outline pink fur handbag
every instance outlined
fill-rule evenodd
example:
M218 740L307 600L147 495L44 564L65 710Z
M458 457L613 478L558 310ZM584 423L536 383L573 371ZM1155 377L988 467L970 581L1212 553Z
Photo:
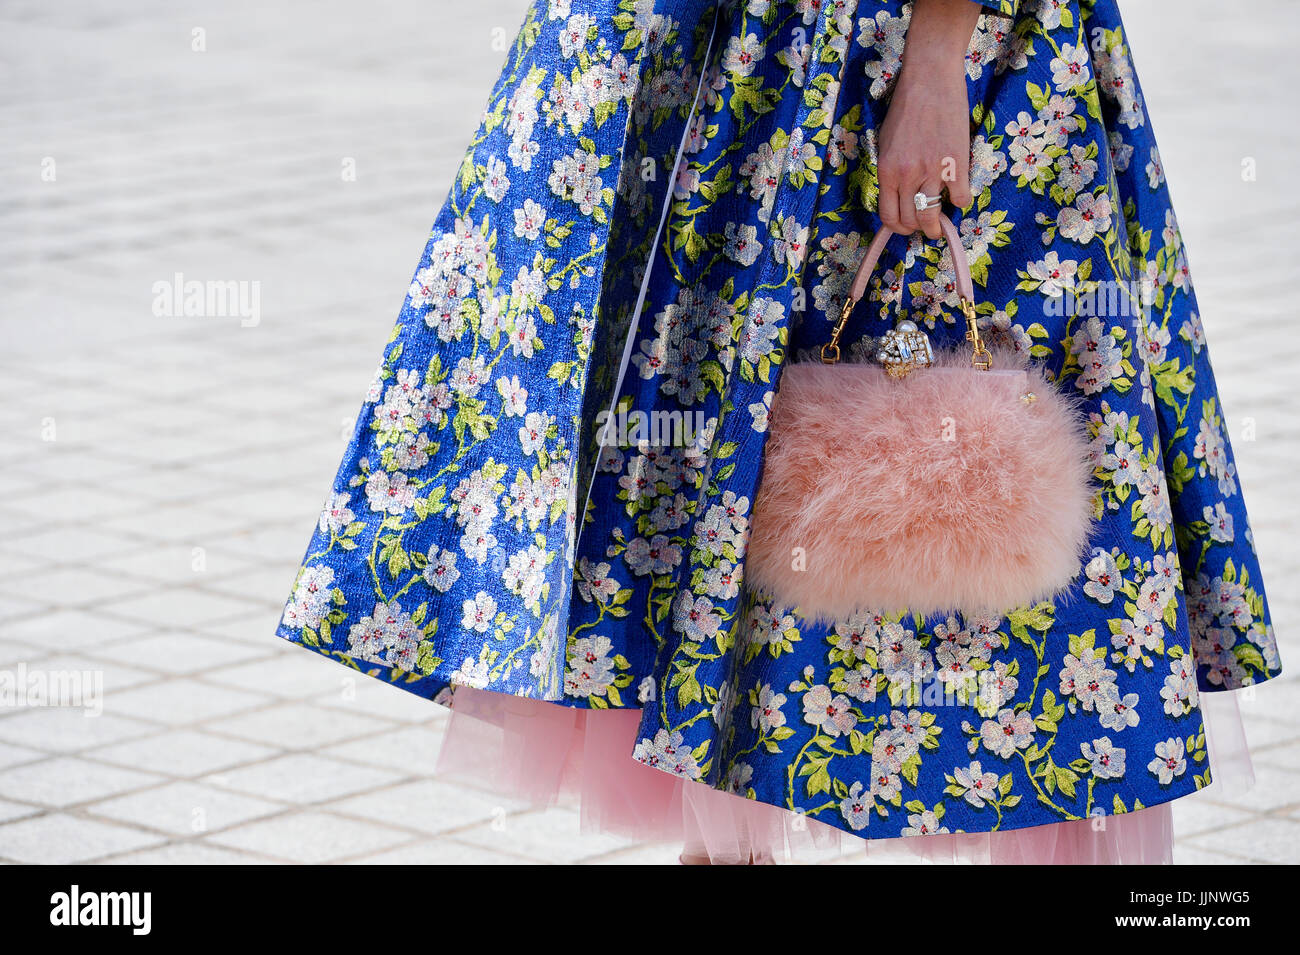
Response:
M1094 517L1092 468L1082 416L1037 366L1026 365L1013 351L990 353L979 335L969 266L953 222L941 215L972 351L932 351L926 334L907 321L883 337L876 363L839 364L839 338L852 310L862 296L891 231L882 227L866 252L821 363L792 363L783 370L770 417L770 429L745 564L745 578L781 604L815 620L840 620L859 612L931 614L948 611L998 614L1058 595L1078 576Z

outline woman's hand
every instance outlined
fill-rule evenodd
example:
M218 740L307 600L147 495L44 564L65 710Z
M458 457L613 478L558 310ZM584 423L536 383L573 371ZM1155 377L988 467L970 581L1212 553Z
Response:
M970 173L971 128L964 59L981 7L970 0L916 0L902 57L902 66L879 137L878 152L879 215L887 228L906 235L921 230L931 239L941 236L938 205L919 213L913 202L917 192L936 197L946 185L951 204L964 208L971 204Z

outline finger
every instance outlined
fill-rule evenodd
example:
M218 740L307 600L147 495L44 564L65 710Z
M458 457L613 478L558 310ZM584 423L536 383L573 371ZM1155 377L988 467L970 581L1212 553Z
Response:
M914 178L903 182L911 182L909 186L900 185L898 192L898 200L900 207L899 214L903 232L911 234L919 230L917 219L917 211L915 207L915 195L921 185Z
M939 205L935 205L917 214L918 227L928 237L932 239L940 238L942 234L940 223L941 209ZM921 190L927 197L941 195L941 185L936 181L926 181Z
M886 178L881 178L879 185L878 213L884 226L896 232L902 231L902 226L900 218L898 195L896 181Z
M968 152L965 157L958 157L950 176L945 176L945 184L950 202L956 207L964 210L970 207L973 202L973 197L970 181L970 158Z

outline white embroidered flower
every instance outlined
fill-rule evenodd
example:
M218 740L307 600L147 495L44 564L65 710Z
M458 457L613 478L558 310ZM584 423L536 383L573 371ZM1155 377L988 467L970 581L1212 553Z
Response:
M504 197L510 186L506 164L495 155L490 155L485 164L483 183L484 192L487 198L494 202L500 202Z
M457 556L455 552L440 548L435 544L428 552L428 562L423 573L424 580L437 591L441 593L447 592L461 576L456 564Z
M672 617L674 629L687 640L696 643L702 643L714 640L722 633L722 617L711 600L701 596L694 596L689 590L682 590L674 601Z
M1121 133L1111 130L1108 134L1108 144L1113 166L1118 173L1123 173L1127 171L1131 163L1134 148L1125 142Z
M922 812L909 814L907 826L900 830L900 835L908 837L941 834L949 833L949 829L941 824L937 814L930 809Z
M1169 661L1170 674L1166 676L1160 694L1164 702L1163 710L1168 715L1177 717L1185 715L1196 705L1199 698L1194 661L1190 655L1184 654ZM1193 642L1198 655L1204 653L1207 659L1212 660L1217 657L1217 652L1205 643ZM1235 639L1235 635L1226 632L1229 647Z
M611 568L609 562L592 562L588 557L583 557L578 560L575 585L579 595L584 601L606 604L619 589L618 581L610 576Z
M502 574L502 580L507 589L521 598L526 605L537 613L540 599L547 586L545 570L547 562L547 552L533 543L526 548L511 554L507 565Z
M564 57L571 57L582 51L586 46L589 32L593 30L596 24L594 18L587 14L574 14L568 18L565 30L559 34L559 46Z
M323 533L337 534L344 529L355 520L355 513L347 506L351 498L350 493L334 492L328 499L320 515L318 522L319 530Z
M840 680L832 681L831 688L837 693L842 693L854 700L861 703L875 702L877 696L878 672L867 665L863 664L846 671Z
M859 831L868 827L874 804L874 799L869 791L864 792L864 785L860 781L856 781L849 787L847 795L840 801L839 807L841 815L852 831Z
M1208 416L1202 414L1193 453L1195 458L1203 462L1201 471L1217 479L1220 492L1226 496L1230 496L1236 493L1235 464L1228 460L1227 442L1219 425Z
M857 725L858 718L851 709L852 702L844 695L834 695L826 685L813 686L802 698L804 721L815 727L817 731L835 737L847 734Z
M784 262L790 269L797 270L801 268L807 252L806 244L808 239L809 231L808 226L800 226L792 217L782 217L778 227L778 236L773 243L773 257L779 262Z
M1073 290L1075 286L1078 262L1072 259L1061 261L1056 251L1050 251L1038 262L1029 263L1027 270L1030 278L1040 283L1039 290L1042 294L1052 297L1060 297L1066 290Z
M1202 322L1198 314L1191 312L1180 329L1180 338L1189 343L1194 354L1198 354L1205 345L1205 336Z
M1100 194L1084 193L1077 197L1073 206L1061 209L1057 216L1057 224L1061 236L1086 245L1099 235L1103 235L1109 231L1111 226L1112 204L1109 196L1104 193Z
M675 568L680 562L682 554L681 548L674 544L665 535L656 535L649 540L640 537L632 539L624 553L624 559L633 573L639 576L664 574Z
M571 642L568 653L566 674L564 679L566 695L581 698L604 695L613 682L615 675L615 661L611 658L612 644L608 637L602 636L580 637Z
M751 403L747 408L751 416L751 427L755 432L763 433L768 430L769 418L774 392L770 390L764 393L761 402Z
M753 767L744 761L731 764L724 782L723 791L729 793L743 796L748 794L753 776Z
M416 488L408 483L408 475L398 470L391 474L386 471L378 470L372 472L366 482L365 489L370 510L397 516L404 514L414 503L416 496Z
M555 426L555 420L553 416L546 412L533 411L525 416L524 423L518 430L521 451L526 455L533 455L544 448L549 430Z
M1102 604L1110 604L1113 599L1116 587L1122 585L1122 579L1114 558L1108 551L1093 556L1084 568L1088 580L1083 589L1085 594Z
M739 353L742 359L754 363L771 354L776 347L779 336L780 326L785 314L785 308L782 303L774 299L761 296L754 298L746 315L739 342Z
M1070 152L1056 159L1057 181L1071 195L1078 194L1090 184L1096 176L1098 165L1095 159L1088 158L1086 148L1076 143L1070 147Z
M633 758L649 766L689 779L699 779L702 774L691 750L686 746L681 732L659 729L653 739L643 737L636 745L633 752Z
M1173 517L1171 505L1163 471L1154 463L1144 469L1139 475L1136 485L1141 495L1142 514L1157 528L1162 530L1171 524Z
M1010 758L1018 750L1027 748L1033 743L1034 727L1032 719L1027 712L1016 713L1013 709L1002 709L995 718L985 720L981 726L980 735L983 744L988 751L1004 759Z
M1122 778L1125 773L1125 760L1126 752L1124 748L1115 747L1108 736L1104 736L1087 743L1081 744L1082 755L1089 760L1092 774L1099 779L1113 779Z
M520 417L526 412L528 392L521 384L518 376L514 375L509 378L501 378L497 380L496 387L502 399L502 415L508 417Z
M600 175L600 157L579 147L572 154L553 160L551 173L547 181L551 190L557 197L574 202L584 215L591 215L601 200L603 181Z
M716 600L730 600L738 595L741 576L735 564L726 559L720 559L716 566L705 571L702 582L705 594Z
M983 808L989 801L996 801L998 794L999 777L996 773L984 771L979 761L972 761L968 768L954 767L953 774L957 786L963 790L962 797L975 808Z
M484 359L480 356L473 358L466 356L460 358L455 369L451 373L450 379L451 387L460 395L469 398L475 397L486 380Z
M490 682L490 668L485 660L476 660L471 657L466 657L460 667L449 675L448 679L451 684L481 689L486 688Z
M1102 324L1099 318L1093 317L1078 325L1071 341L1071 350L1079 362L1080 372L1075 380L1076 386L1086 394L1096 394L1106 389L1120 373L1123 360L1123 354L1113 335Z
M531 198L526 198L522 206L512 210L515 223L514 232L516 237L534 240L538 238L546 219L546 213L544 207Z
M350 655L360 660L394 666L404 670L413 670L421 634L420 629L412 623L410 614L402 610L399 603L395 600L388 603L378 602L371 614L363 617L350 628L348 638L348 651Z
M1014 700L1019 684L1018 678L1009 674L1007 662L998 660L991 668L980 673L979 678L978 696L975 702L982 714L995 713Z
M1115 103L1118 108L1117 122L1128 129L1135 129L1145 124L1144 110L1137 93L1137 85L1131 61L1124 46L1120 44L1115 46L1105 55L1097 58L1096 62L1098 85L1099 89Z
M1099 722L1103 728L1116 732L1138 725L1140 721L1137 705L1139 700L1138 694L1130 693L1121 697L1118 690L1112 682L1101 687L1093 702L1098 715Z
M746 77L752 74L758 62L762 60L765 53L765 46L754 33L747 33L744 37L736 36L731 37L721 59L722 68L738 78Z
M1209 527L1210 536L1212 541L1224 543L1231 543L1234 539L1233 516L1227 511L1225 502L1220 501L1212 507L1207 504L1203 509L1203 518Z
M461 626L466 629L481 633L486 632L491 627L498 608L497 602L491 595L484 591L479 591L474 598L464 600L462 604L462 613Z
M739 225L730 221L725 227L724 254L746 268L756 261L763 247L758 238L757 228L751 225Z
M902 16L895 17L884 11L877 13L874 18L865 17L858 20L857 43L871 51L867 58L865 72L871 83L869 94L873 99L880 99L890 87L900 70L906 33L910 20L910 7L905 7Z
M1086 651L1081 659L1072 654L1066 654L1059 675L1059 692L1064 696L1073 696L1085 710L1092 710L1097 700L1105 696L1111 691L1116 679L1116 673L1106 666L1105 657L1097 657Z
M1155 367L1163 364L1166 360L1168 346L1171 340L1169 329L1155 323L1143 323L1141 353L1148 367Z
M1052 73L1053 85L1062 93L1077 91L1087 84L1091 77L1089 49L1084 45L1075 46L1069 43L1063 43L1060 48L1060 54L1052 59L1049 66Z
M293 629L309 628L319 629L325 616L331 608L334 579L334 570L327 565L307 566L302 570L292 596L285 608L282 618L284 625Z
M770 685L764 684L758 688L758 703L752 707L750 725L764 735L786 724L786 718L782 708L788 699L783 694L776 692Z
M1008 163L1006 154L992 146L983 134L976 136L972 142L971 173L972 194L977 196L987 189L1004 173L1008 171Z
M1172 737L1155 745L1155 756L1148 765L1148 770L1158 778L1161 785L1167 785L1175 778L1181 776L1186 769L1185 746L1181 739Z
M1134 672L1137 662L1148 659L1148 654L1157 650L1162 644L1164 632L1163 622L1157 617L1137 609L1131 616L1119 620L1119 629L1111 637L1112 646L1123 655L1122 661L1129 673Z

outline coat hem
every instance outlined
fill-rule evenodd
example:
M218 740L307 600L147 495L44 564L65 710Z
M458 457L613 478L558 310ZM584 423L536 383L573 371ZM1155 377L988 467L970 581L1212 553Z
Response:
M451 709L452 696L457 687L472 685L455 679L456 671L443 663L425 675L409 672L385 663L359 659L341 650L308 644L288 628L280 626L277 636L304 649L317 653L366 675ZM1150 790L1142 791L1149 801L1136 802L1137 789L1130 786L1117 787L1115 792L1106 792L1107 798L1135 799L1134 807L1123 812L1107 812L1098 805L1088 816L1048 819L1026 815L1022 820L1003 818L995 828L956 828L940 834L977 835L1026 830L1061 823L1124 815L1162 805L1199 792L1215 783L1216 779L1208 757L1199 782L1192 766L1175 782L1155 793L1159 798L1150 801ZM694 783L723 794L777 809L806 825L808 820L864 842L924 838L903 832L897 821L889 831L852 829L837 815L834 822L793 811L781 803L752 794L738 793L704 778L674 773L670 769L641 762L629 751L626 756L630 762L658 772L683 783ZM594 708L577 698L542 699L537 697L526 697L490 687L472 687L480 692L556 705L574 710L598 713L603 709L641 710L642 704ZM896 807L890 804L891 815L901 822L909 815L906 806ZM954 803L950 810L962 808ZM1201 732L1206 727L1202 719Z

